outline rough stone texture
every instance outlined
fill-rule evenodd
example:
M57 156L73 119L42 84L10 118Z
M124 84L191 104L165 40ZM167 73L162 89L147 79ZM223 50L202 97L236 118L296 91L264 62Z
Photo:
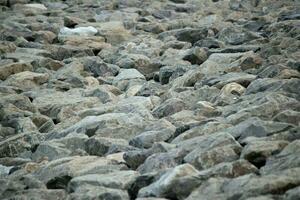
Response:
M17 0L0 0L0 199L127 200L207 200L299 200L300 134L300 61L299 0L146 0L79 0L75 1L45 0L41 1Z

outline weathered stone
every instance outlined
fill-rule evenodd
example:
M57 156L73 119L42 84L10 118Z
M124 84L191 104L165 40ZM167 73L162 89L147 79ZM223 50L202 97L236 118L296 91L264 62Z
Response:
M5 82L6 85L13 86L19 88L24 91L31 90L31 89L36 88L43 84L47 82L49 78L49 75L47 74L30 72L28 71L24 71L26 72L21 72L10 76Z
M125 190L129 189L130 185L134 182L138 175L138 173L134 171L117 171L119 172L114 172L106 174L90 174L73 178L69 183L68 188L68 190L73 191L79 191L81 187L87 185L105 187L110 188L121 189Z
M85 148L87 152L91 155L103 156L104 155L110 151L110 149L115 148L119 148L124 149L128 148L129 150L128 144L129 146L128 141L127 141L123 139L118 139L101 137L97 135L92 137L85 142Z
M229 162L237 160L239 157L239 152L241 151L241 147L237 145L233 146L232 146L226 145L228 146L223 146L214 148L203 152L199 152L199 155L193 160L184 160L194 165L197 169L206 169L214 166L220 163L225 162Z
M168 116L175 113L180 111L183 110L185 105L183 101L179 99L174 98L172 99L168 99L168 100L164 102L153 110L153 115L156 117L161 118L167 116Z
M175 132L175 128L171 123L166 120L160 120L158 122L148 126L145 128L145 132L142 133L138 135L129 141L129 144L140 148L149 148L154 144L152 143L166 141L172 137Z
M6 65L2 65L0 68L0 79L3 80L4 80L10 76L10 75L25 71L32 71L33 69L32 65L31 65L28 63L18 62L20 63L11 63Z
M125 200L129 200L129 197L127 191L123 190L109 188L105 187L88 185L83 185L82 187L73 193L69 194L68 198L66 199L70 200L74 200L91 199L106 199Z
M247 144L244 148L241 154L241 157L249 161L254 164L254 165L259 167L265 164L267 158L280 152L288 143L285 141L270 141L272 142L255 141L255 142Z
M181 198L187 196L191 190L195 187L197 187L192 183L187 182L185 183L183 182L180 184L185 185L189 185L184 192L185 193L179 193L177 192L179 191L175 189L179 186L180 181L186 177L195 176L198 172L194 167L188 164L184 164L176 167L168 171L163 175L157 181L146 187L142 188L139 192L138 197L149 197L154 196L158 197L175 198L179 197Z
M126 168L125 166L116 164L111 160L102 157L102 158L94 156L75 156L73 157L67 157L55 160L50 162L36 170L34 174L38 179L45 183L52 182L56 180L56 178L63 177L70 177L70 178L84 175L89 174L93 174L97 173L99 174L103 174Z

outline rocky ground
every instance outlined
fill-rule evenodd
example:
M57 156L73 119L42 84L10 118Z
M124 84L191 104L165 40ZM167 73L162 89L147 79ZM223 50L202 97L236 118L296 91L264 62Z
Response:
M127 200L131 199L146 200L300 200L300 192L300 4L298 0L74 0L60 1L0 0L0 199L49 200L56 199L81 200Z

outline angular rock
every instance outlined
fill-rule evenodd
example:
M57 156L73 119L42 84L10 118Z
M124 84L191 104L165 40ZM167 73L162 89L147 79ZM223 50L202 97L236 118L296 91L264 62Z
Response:
M156 117L160 118L165 117L180 111L183 110L185 105L183 101L179 99L174 98L172 99L168 99L168 100L164 102L153 110L153 115Z
M148 186L141 189L138 194L138 197L149 197L153 196L157 197L176 198L182 198L188 195L191 190L197 186L197 184L188 182L180 181L187 177L191 177L197 174L198 172L194 167L188 164L184 164L176 167L168 171L163 175L155 182ZM178 193L177 187L180 187L179 184L180 182L182 185L186 185L190 186L185 188L187 189L182 193ZM181 192L183 191L178 190Z
M68 188L69 191L78 191L82 185L88 185L104 187L127 190L133 182L134 182L138 175L138 173L134 171L121 171L117 172L112 172L112 173L97 175L99 174L92 174L81 176L76 177L72 179L69 183Z

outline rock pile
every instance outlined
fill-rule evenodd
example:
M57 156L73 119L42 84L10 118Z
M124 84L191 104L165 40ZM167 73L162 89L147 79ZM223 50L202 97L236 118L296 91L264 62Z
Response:
M157 0L41 0L37 1L23 0L0 0L0 199L10 199L127 200L131 199L144 200L293 200L300 199L300 2L293 0Z

